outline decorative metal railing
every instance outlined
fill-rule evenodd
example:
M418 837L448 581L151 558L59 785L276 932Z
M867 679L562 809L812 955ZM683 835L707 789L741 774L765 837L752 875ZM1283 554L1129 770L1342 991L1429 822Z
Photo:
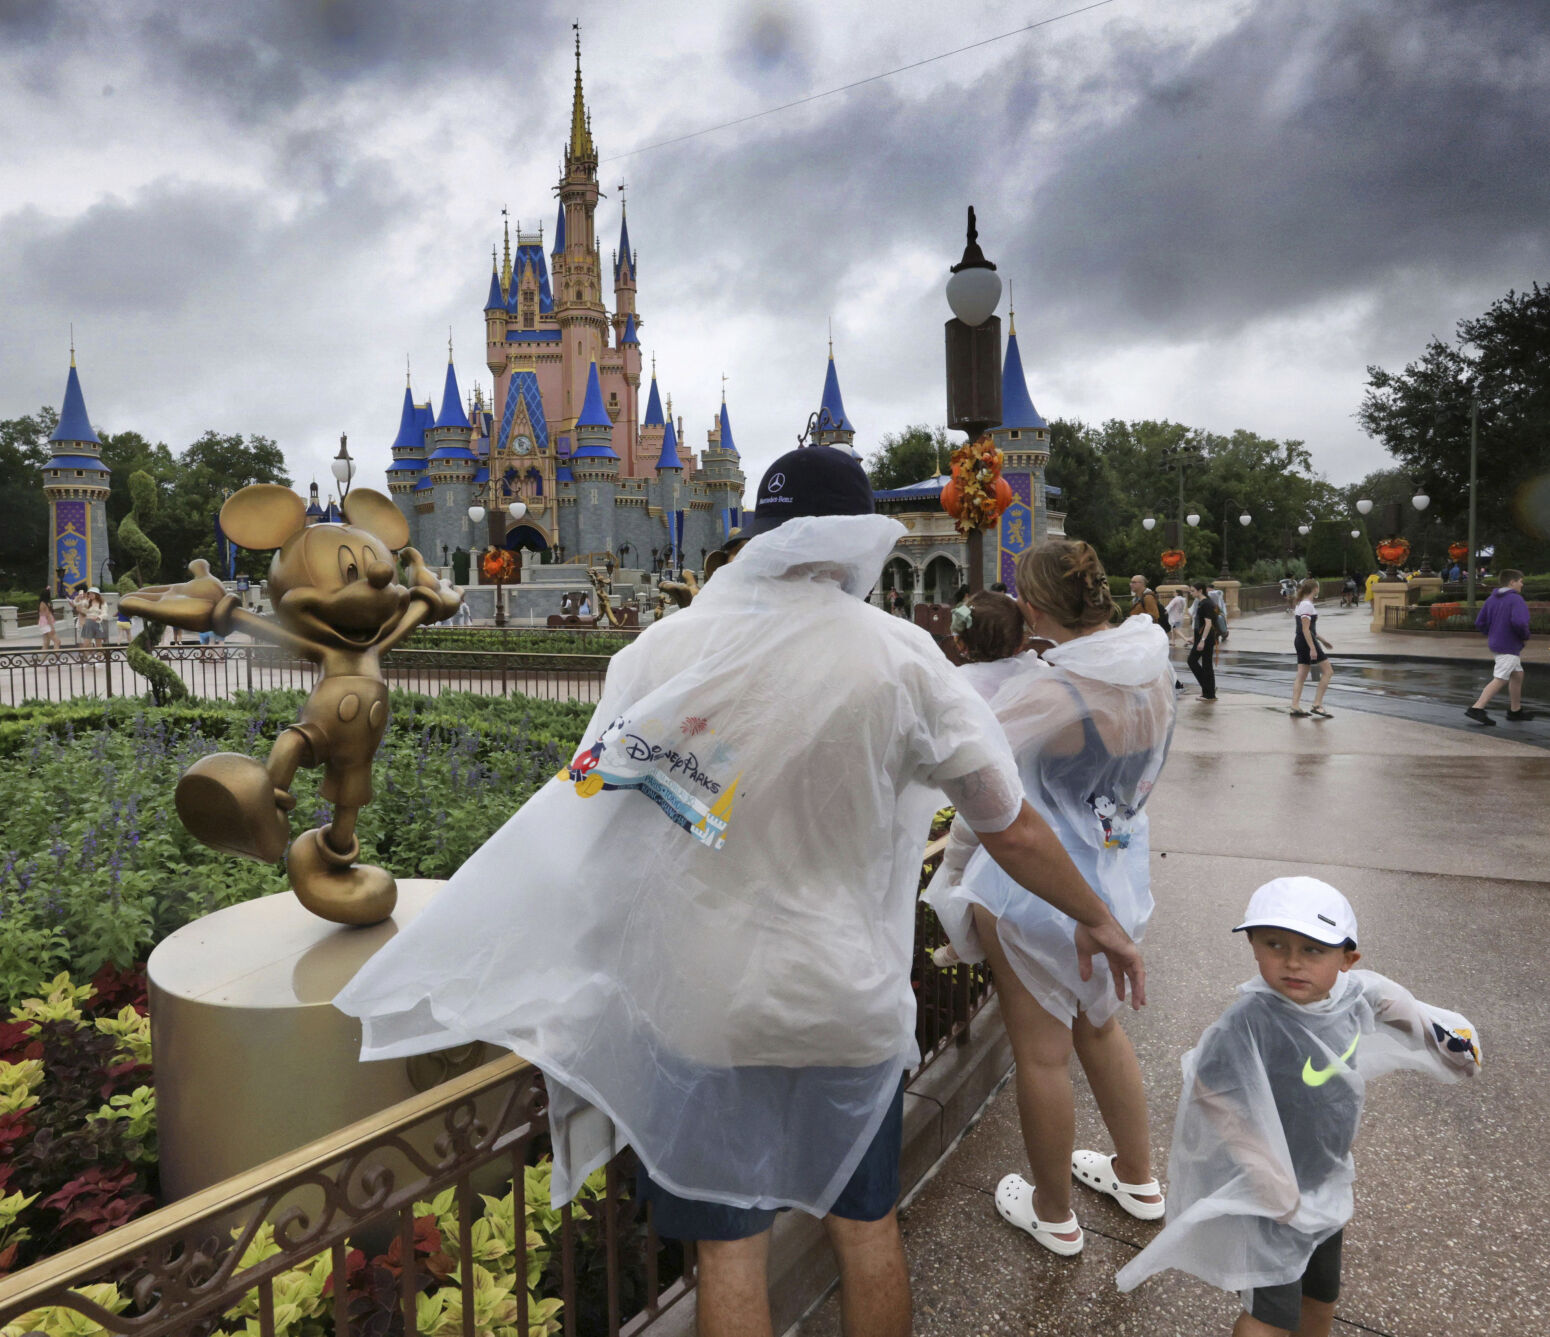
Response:
M384 675L390 687L432 694L455 690L495 696L516 693L552 700L577 700L594 704L599 699L609 660L607 655L521 653L496 650L424 650L402 647L383 660ZM99 648L0 651L0 705L15 705L27 700L63 701L83 697L144 696L152 685L131 668L124 645ZM310 690L317 678L318 666L268 646L231 642L206 646L162 646L151 653L174 670L192 695L203 699L228 698L240 691L283 689Z
M674 1248L671 1260L628 1188L629 1167L621 1157L607 1167L604 1193L583 1209L592 1231L585 1242L578 1227L582 1214L566 1206L558 1215L557 1265L530 1268L531 1229L525 1185L547 1130L541 1078L530 1065L510 1055L425 1092L335 1134L0 1280L0 1328L19 1323L23 1332L41 1330L55 1307L79 1316L69 1331L101 1329L128 1337L244 1331L245 1298L254 1295L260 1337L275 1337L286 1327L277 1320L276 1280L310 1260L327 1259L326 1306L313 1320L338 1337L419 1333L420 1302L435 1281L454 1292L463 1337L490 1330L474 1262L490 1250L489 1237L475 1238L476 1184L485 1173L511 1176L513 1274L518 1281L503 1299L504 1324L519 1333L639 1334L693 1285L694 1250ZM364 1314L359 1291L348 1284L353 1241L373 1233L396 1241L395 1269L377 1281L390 1284L389 1307ZM422 1257L413 1205L453 1192L457 1238L440 1242L445 1258ZM529 1294L532 1272L558 1277L557 1294ZM557 1314L533 1314L534 1301L560 1300ZM582 1255L584 1242L605 1255L602 1266ZM584 1281L594 1292L583 1324ZM276 1250L261 1247L270 1229Z

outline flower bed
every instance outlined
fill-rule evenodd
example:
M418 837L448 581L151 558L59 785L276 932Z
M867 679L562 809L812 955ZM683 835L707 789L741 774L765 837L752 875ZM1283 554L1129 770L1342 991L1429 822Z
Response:
M213 910L287 888L283 868L221 855L195 842L179 824L171 801L179 773L198 756L223 749L265 755L278 731L296 717L303 693L275 692L155 708L134 701L87 701L0 709L0 976L0 1008L8 1008L42 980L68 969L76 979L90 978L105 964L127 969L174 929ZM448 877L573 753L592 708L584 704L449 693L433 698L394 692L391 723L376 768L376 797L360 814L362 859L383 864L402 877ZM320 772L303 770L296 777L295 831L328 820L317 790Z
M143 974L103 971L91 985L76 986L64 974L49 983L43 996L23 1001L0 1032L0 1276L110 1230L156 1205L157 1171L154 1091L150 1084L150 1043ZM433 1337L461 1332L463 1268L472 1267L477 1331L515 1336L519 1285L527 1291L528 1337L545 1337L559 1329L561 1279L554 1246L562 1216L548 1206L550 1165L547 1158L525 1169L525 1274L518 1277L513 1195L481 1196L483 1210L471 1226L467 1258L462 1258L453 1189L414 1206L418 1330ZM343 1283L353 1330L384 1334L395 1329L404 1260L396 1237L385 1253L370 1257L360 1249L348 1249L341 1283L326 1252L287 1270L274 1280L274 1333L324 1337L333 1329L333 1288ZM29 1315L4 1330L4 1337L39 1331L51 1337L89 1337L96 1332L73 1310L52 1307ZM588 1230L586 1203L604 1192L603 1170L590 1177L571 1214L580 1227L575 1245L584 1281L588 1262L606 1247L597 1230ZM132 1305L132 1277L86 1287L87 1297L111 1313L122 1313ZM255 1290L217 1324L217 1331L259 1337L258 1296ZM264 1225L241 1257L244 1269L279 1252L271 1225ZM596 1300L584 1285L577 1293L578 1309Z

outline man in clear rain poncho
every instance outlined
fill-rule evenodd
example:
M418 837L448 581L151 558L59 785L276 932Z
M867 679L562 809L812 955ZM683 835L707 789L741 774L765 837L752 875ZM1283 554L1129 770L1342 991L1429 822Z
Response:
M1354 969L1358 921L1344 895L1313 877L1286 877L1257 889L1237 930L1248 934L1260 975L1239 986L1239 997L1182 1060L1183 1086L1170 1157L1166 1227L1116 1275L1119 1288L1126 1292L1157 1272L1175 1267L1222 1289L1240 1291L1243 1305L1233 1337L1320 1336L1330 1333L1340 1281L1342 1232L1354 1209L1352 1150L1368 1081L1396 1069L1413 1069L1450 1082L1473 1076L1480 1067L1481 1045L1467 1018L1417 1001L1405 988L1377 973Z
M423 914L376 955L335 1001L364 1022L363 1059L389 1058L480 1040L503 1044L540 1067L549 1082L557 1203L625 1143L635 1148L660 1233L700 1241L698 1301L702 1334L769 1332L764 1260L775 1209L793 1207L821 1217L839 1257L847 1335L890 1337L910 1331L908 1279L896 1220L903 1075L919 1061L909 978L919 865L933 809L944 791L986 847L1020 882L1079 921L1075 952L1106 956L1118 991L1145 1000L1140 954L1023 798L1018 773L994 717L925 632L864 602L903 526L876 514L866 474L846 453L818 445L785 454L763 476L747 542L689 606L617 654L577 757L477 852Z

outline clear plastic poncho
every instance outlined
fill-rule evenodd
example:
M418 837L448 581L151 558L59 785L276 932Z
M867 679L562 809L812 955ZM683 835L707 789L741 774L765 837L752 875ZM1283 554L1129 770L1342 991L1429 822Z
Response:
M1366 1081L1396 1069L1411 1068L1451 1082L1476 1073L1480 1046L1467 1018L1421 1003L1401 986L1374 972L1354 970L1341 975L1329 998L1307 1005L1293 1003L1257 977L1239 986L1240 997L1182 1059L1183 1087L1168 1168L1167 1225L1144 1250L1116 1274L1119 1290L1128 1291L1155 1273L1172 1267L1233 1292L1284 1284L1300 1279L1315 1247L1344 1226L1352 1214L1354 1167L1350 1152L1362 1110Z
M1034 671L1043 666L1037 654L1032 651L1027 651L1001 660L967 662L959 666L959 674L988 702L992 701L1003 685L1011 678L1023 672Z
M990 703L1012 747L1028 802L1049 823L1078 870L1133 940L1140 942L1154 906L1149 883L1149 840L1145 804L1166 759L1174 724L1175 702L1167 636L1151 619L1129 618L1122 623L1053 647L1003 683ZM1011 966L1043 1009L1070 1024L1079 1010L1100 1026L1119 1009L1107 960L1095 957L1091 980L1080 979L1075 948L1076 920L1030 894L996 864L965 829L955 824L948 850L926 895L962 960L984 958L971 915L976 903L998 918L999 935Z
M613 657L601 702L575 758L470 858L419 917L375 955L335 1001L364 1022L363 1059L396 1057L484 1039L530 1059L548 1078L557 1203L569 1200L587 1173L628 1142L657 1182L679 1195L744 1207L794 1206L822 1215L844 1186L887 1111L903 1071L918 1062L909 974L920 863L939 789L972 791L979 829L1003 830L1023 803L1010 755L991 714L924 631L862 602L904 527L883 516L799 518L754 539L683 609Z

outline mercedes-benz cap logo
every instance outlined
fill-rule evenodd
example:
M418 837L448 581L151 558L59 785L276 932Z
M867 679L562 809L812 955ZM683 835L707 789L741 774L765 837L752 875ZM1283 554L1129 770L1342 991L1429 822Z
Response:
M767 491L771 493L777 493L782 491L786 480L783 473L777 473L772 475L767 484Z

